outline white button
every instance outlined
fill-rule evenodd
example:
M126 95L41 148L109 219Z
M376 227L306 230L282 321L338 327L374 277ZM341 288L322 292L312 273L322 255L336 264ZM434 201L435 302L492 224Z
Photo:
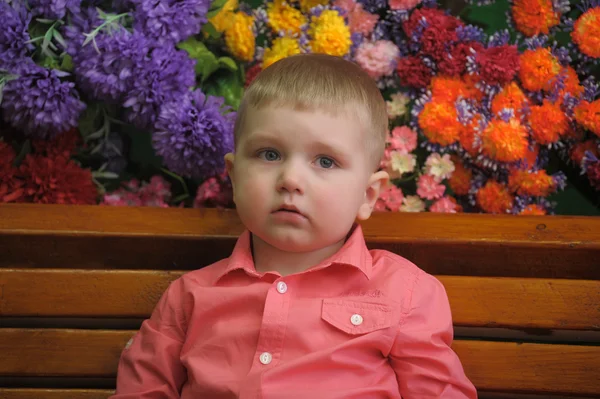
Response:
M363 318L362 316L358 314L355 314L351 316L350 320L353 325L357 326L363 323Z
M262 364L266 365L270 364L272 360L272 356L270 353L266 352L265 352L260 355L259 359Z
M277 283L277 291L282 294L286 293L287 291L287 285L285 282L281 281Z

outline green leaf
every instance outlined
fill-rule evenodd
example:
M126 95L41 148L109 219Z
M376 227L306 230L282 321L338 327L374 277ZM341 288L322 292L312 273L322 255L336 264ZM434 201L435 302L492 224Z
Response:
M220 57L219 60L219 65L228 69L232 71L237 71L238 67L234 60L232 58L228 57Z
M221 10L222 9L214 9L216 10L211 10L207 12L206 16L209 20L217 15L218 15Z
M201 77L201 81L204 81L219 68L219 62L215 55L207 48L205 44L192 37L187 40L178 44L178 47L186 51L192 59L196 60L195 72Z
M216 39L220 38L222 34L219 32L211 22L208 22L204 24L202 28L202 32L209 38Z
M60 67L61 70L69 72L73 71L74 65L73 67L72 57L69 55L67 54L66 53L62 59L62 61Z
M90 103L81 115L78 122L78 127L85 141L87 141L89 136L95 131L97 130L97 119L101 111L101 107L98 103L94 103Z
M228 0L214 0L211 4L209 8L209 11L222 9L225 4L226 4Z
M119 175L113 172L104 172L94 171L96 172L92 172L92 177L96 179L116 179L120 176Z
M30 140L26 140L23 144L19 152L15 158L13 162L13 167L18 167L26 156L27 155L31 153L32 148Z
M225 98L225 103L236 110L238 109L243 92L243 83L237 73L230 72L223 69L214 75L214 77L209 80L202 86L202 90L208 95L219 96Z

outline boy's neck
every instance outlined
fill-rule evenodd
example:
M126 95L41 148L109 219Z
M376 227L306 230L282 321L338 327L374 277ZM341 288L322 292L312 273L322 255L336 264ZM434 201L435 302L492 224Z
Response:
M276 272L283 276L301 272L317 265L337 252L344 244L345 240L342 240L329 246L310 252L289 252L280 250L274 247L252 234L252 241L251 241L253 257L256 271L260 273L272 272Z

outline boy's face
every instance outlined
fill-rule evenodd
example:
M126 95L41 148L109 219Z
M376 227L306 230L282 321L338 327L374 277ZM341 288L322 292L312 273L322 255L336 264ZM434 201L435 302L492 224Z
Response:
M372 162L366 149L365 137L357 118L345 113L335 116L319 111L297 111L287 107L267 107L261 110L249 109L242 132L237 144L235 156L231 154L226 155L226 164L233 184L236 207L241 220L250 231L268 244L282 251L305 252L317 250L343 241L356 218L367 219L379 194L379 187L388 179L385 172L372 173Z

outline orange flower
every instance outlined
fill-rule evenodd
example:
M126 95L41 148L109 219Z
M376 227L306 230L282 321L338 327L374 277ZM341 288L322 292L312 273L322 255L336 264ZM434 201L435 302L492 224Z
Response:
M531 204L524 208L519 214L520 215L527 215L542 216L547 214L547 213L546 209L536 204Z
M535 141L541 145L546 145L556 143L569 128L568 119L566 115L557 104L554 104L544 99L542 106L532 106L528 118L529 124L531 128L532 136Z
M463 128L462 124L458 121L456 108L453 103L442 101L436 101L432 100L425 105L418 118L419 125L425 135L432 143L447 146L453 144L459 139L460 133Z
M472 171L464 166L464 165L457 157L453 157L453 161L455 166L455 169L451 176L448 180L449 185L455 195L468 195L471 185L472 175Z
M562 100L565 94L569 94L573 97L578 98L584 91L584 87L580 83L579 78L575 70L570 66L565 67L558 76L551 80L548 86L549 90L548 91L552 90L559 79L563 80L562 84L564 87L560 90L559 95L559 103L562 103Z
M498 214L507 213L512 209L514 198L508 191L505 185L493 180L489 180L483 187L479 189L476 195L476 204L485 212Z
M521 116L523 108L530 102L516 82L511 82L502 89L493 99L491 105L491 109L494 115L496 115L505 108L513 109L517 117Z
M575 107L574 112L574 117L577 122L581 125L595 134L600 137L600 99L592 102L585 101L581 101L581 103Z
M466 79L459 77L437 76L432 79L431 84L432 98L438 101L444 101L453 103L460 97L470 99L476 99L478 100L482 98L483 94L480 90L475 87L475 82L472 78Z
M539 48L535 50L527 50L522 53L520 57L520 63L521 67L519 71L519 76L524 88L531 91L537 91L548 88L549 84L561 71L561 67L557 58L552 54L548 48Z
M476 138L479 134L478 129L481 118L481 114L476 114L470 122L468 126L462 128L460 132L459 142L463 149L472 157L476 157L479 153L479 147L476 143Z
M518 170L514 170L510 173L508 185L510 191L519 195L546 197L555 191L556 185L552 177L547 174L546 170L542 169L537 171Z
M552 0L514 0L512 10L513 17L517 30L528 36L533 36L539 34L548 34L551 27L558 25L559 21L559 14L553 10Z
M573 40L578 46L581 52L593 58L600 58L600 7L591 8L581 15L575 23L571 36Z
M528 144L526 128L515 118L511 118L508 123L500 119L492 120L482 133L482 151L491 159L502 162L515 162L526 157Z
M574 144L570 151L570 157L573 162L578 165L581 166L584 157L586 152L590 152L596 157L600 156L599 149L599 143L595 140L587 140L587 141Z

